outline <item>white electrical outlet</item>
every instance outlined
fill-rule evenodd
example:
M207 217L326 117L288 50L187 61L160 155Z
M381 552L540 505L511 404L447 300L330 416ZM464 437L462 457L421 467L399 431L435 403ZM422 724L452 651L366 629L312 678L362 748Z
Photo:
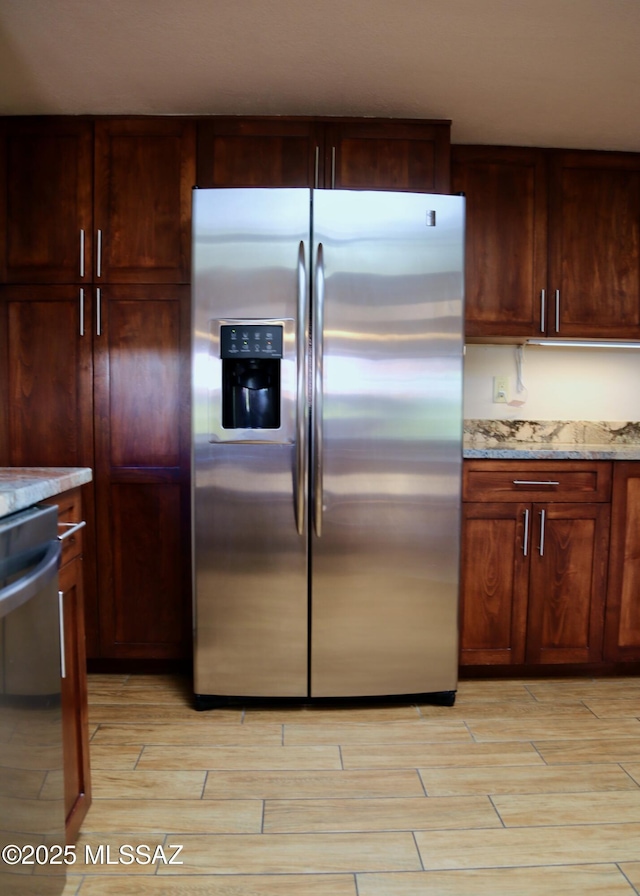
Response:
M508 403L508 376L495 376L493 379L493 403Z

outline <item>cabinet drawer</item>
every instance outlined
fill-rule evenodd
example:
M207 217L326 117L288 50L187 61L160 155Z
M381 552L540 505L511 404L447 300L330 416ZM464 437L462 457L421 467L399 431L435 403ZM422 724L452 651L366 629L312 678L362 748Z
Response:
M610 461L507 461L475 460L463 462L463 501L489 501L493 502L534 501L606 502L610 500L612 470Z
M71 528L82 521L82 505L80 489L73 489L41 503L58 506L58 534L62 539L61 567L83 553L83 528L79 528L70 533Z

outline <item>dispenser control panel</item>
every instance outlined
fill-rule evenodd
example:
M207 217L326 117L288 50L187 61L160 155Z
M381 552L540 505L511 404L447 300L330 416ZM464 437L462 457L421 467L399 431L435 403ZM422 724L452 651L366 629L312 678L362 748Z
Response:
M241 357L250 358L260 358L283 359L283 326L279 325L246 323L239 325L221 325L220 332L220 358L225 359L232 359Z

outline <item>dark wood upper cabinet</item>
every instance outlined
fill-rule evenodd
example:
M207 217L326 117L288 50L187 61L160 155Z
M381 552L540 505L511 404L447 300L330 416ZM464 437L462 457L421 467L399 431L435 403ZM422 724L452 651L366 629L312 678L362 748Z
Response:
M452 146L452 192L466 195L466 238L465 271L466 333L470 336L497 335L532 336L544 333L544 314L542 290L546 289L547 255L547 197L545 156L539 150L502 147Z
M92 222L93 124L82 120L52 117L48 118L3 118L0 125L0 281L16 283L78 283L91 281L92 247Z
M191 216L191 190L195 183L195 125L189 120L164 118L160 119L107 119L95 121L95 187L94 196L95 282L148 283L184 283L190 280Z
M202 188L219 187L309 187L322 180L324 176L321 148L323 137L321 128L308 119L279 119L261 118L251 119L216 117L198 123L197 174L197 185Z
M7 465L24 466L93 466L91 305L89 291L81 287L35 285L31 286L8 286L0 288L0 333L4 334L2 349L2 378L6 391L7 425L3 432L6 442L2 451Z
M550 336L569 336L629 338L640 338L640 154L561 151L550 154L549 207L549 262L550 318L548 331Z
M394 190L399 191L448 193L450 188L450 122L423 122L400 120L376 120L369 122L360 120L326 124L324 155L324 187L342 189Z
M200 121L198 127L198 187L302 187L400 190L427 192L449 192L449 175L450 123L378 119L367 120L287 118L214 118Z
M640 154L519 148L453 146L452 183L454 192L464 192L467 198L466 273L466 331L468 336L640 338Z

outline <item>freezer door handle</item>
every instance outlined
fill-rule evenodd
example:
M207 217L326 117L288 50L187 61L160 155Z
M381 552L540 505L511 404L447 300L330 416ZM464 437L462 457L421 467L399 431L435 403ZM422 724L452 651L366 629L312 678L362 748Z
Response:
M313 510L315 533L319 538L322 534L323 496L323 339L324 315L324 292L325 286L323 244L318 243L315 276L315 294L313 331L313 422Z
M297 353L297 390L296 413L296 449L295 506L297 530L302 537L306 532L307 505L306 498L307 466L308 449L307 444L307 357L308 327L307 276L304 241L301 240L299 246L297 272L297 331L296 335Z

